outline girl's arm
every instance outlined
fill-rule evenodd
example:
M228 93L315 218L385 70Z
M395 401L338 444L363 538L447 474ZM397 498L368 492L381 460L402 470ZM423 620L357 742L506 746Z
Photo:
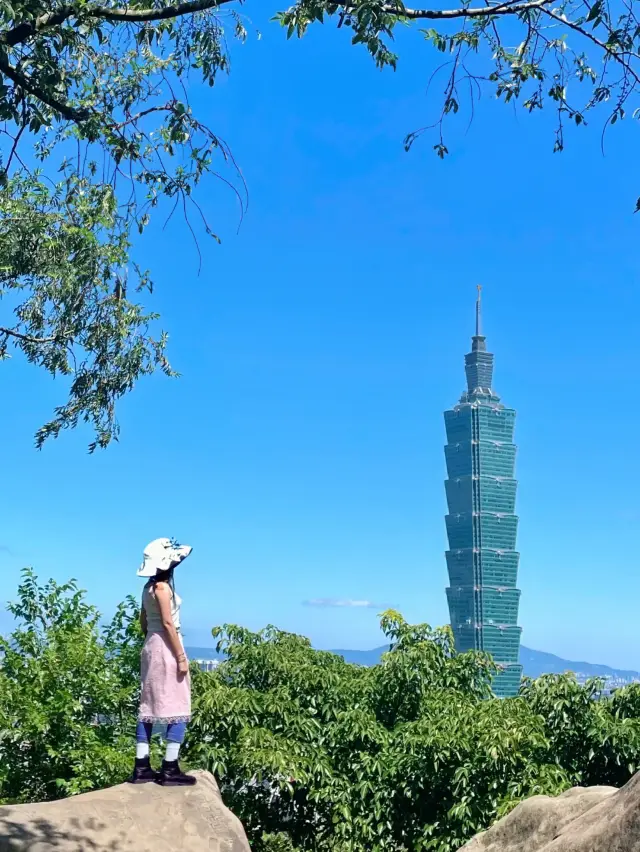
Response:
M180 662L181 659L186 659L185 653L177 632L174 625L171 610L171 593L167 583L157 583L155 587L155 595L158 602L159 608L166 637L177 661Z
M148 626L146 612L143 606L140 612L140 625L143 633L146 638L148 631Z

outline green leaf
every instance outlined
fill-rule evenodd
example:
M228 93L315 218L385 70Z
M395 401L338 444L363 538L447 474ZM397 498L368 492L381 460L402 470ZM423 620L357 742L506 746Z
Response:
M603 7L602 0L596 0L591 7L585 21L590 22L601 16Z

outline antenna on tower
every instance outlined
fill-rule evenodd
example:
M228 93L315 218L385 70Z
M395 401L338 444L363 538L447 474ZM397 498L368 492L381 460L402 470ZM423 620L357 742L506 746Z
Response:
M482 290L482 286L477 284L476 316L476 337L482 336L481 298Z

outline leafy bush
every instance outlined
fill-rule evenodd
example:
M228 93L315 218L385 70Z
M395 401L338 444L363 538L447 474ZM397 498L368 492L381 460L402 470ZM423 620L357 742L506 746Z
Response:
M413 850L420 852L453 852L529 795L558 793L573 785L624 784L635 771L640 745L640 686L631 686L603 698L600 680L581 685L570 674L524 682L518 698L497 700L490 693L491 659L480 653L455 654L450 630L407 624L397 612L384 613L381 624L391 648L379 665L365 669L330 653L313 650L308 640L269 627L257 634L232 624L213 630L226 660L213 672L192 671L194 716L183 752L186 765L214 771L226 802L243 822L255 852L363 852ZM50 799L116 783L126 778L132 757L141 637L134 600L126 600L109 626L101 628L98 614L73 584L39 586L32 572L26 572L12 611L20 625L0 646L0 802Z
M137 702L139 658L141 639L135 602L130 598L122 604L110 624L100 629L98 611L85 603L74 582L60 585L52 581L40 588L32 571L25 571L16 602L8 606L9 610L18 621L18 626L7 639L0 638L0 804L53 799L105 786L124 780L130 770L133 753L133 720Z
M407 625L398 613L388 612L381 621L391 648L379 665L369 668L352 666L333 654L313 650L307 640L269 627L258 635L232 625L214 631L227 658L215 672L195 674L194 720L189 730L188 753L193 762L217 773L227 802L242 820L256 848L273 849L272 835L286 832L300 849L357 850L454 850L522 798L540 792L554 794L568 788L574 779L552 755L543 717L523 698L506 701L491 700L489 685L493 664L482 653L455 654L450 630ZM263 833L270 835L267 845L260 845Z

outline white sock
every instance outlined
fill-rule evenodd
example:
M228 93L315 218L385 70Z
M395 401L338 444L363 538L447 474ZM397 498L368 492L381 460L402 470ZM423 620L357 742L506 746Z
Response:
M149 756L150 751L149 742L136 742L136 759L143 759Z
M179 743L169 741L166 746L165 761L168 762L173 762L178 760L180 745Z

